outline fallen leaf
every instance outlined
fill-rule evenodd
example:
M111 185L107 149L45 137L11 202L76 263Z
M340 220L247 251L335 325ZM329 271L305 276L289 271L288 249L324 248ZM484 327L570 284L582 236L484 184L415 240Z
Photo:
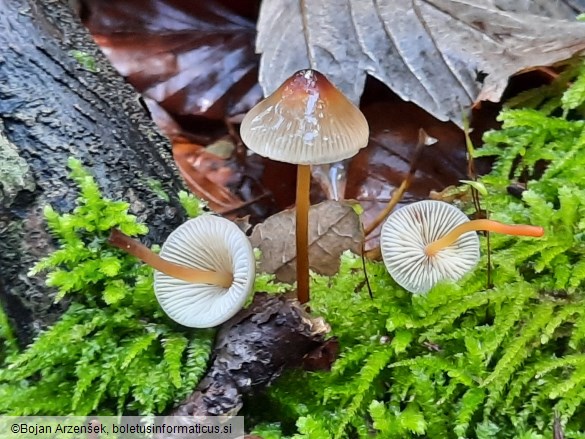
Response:
M248 214L247 216L243 217L236 218L233 222L238 226L243 233L248 234L248 232L252 229L252 225L250 223L250 218Z
M572 19L577 15L585 11L585 1L581 0L556 0L552 2L549 0L494 0L495 6L503 10L511 12L534 14L557 19Z
M348 250L360 255L363 239L363 234L359 217L349 202L326 201L310 208L309 215L309 250L310 268L317 273L332 276L339 270L339 260L342 253ZM263 223L255 227L250 238L253 246L261 249L260 270L264 272L275 274L278 281L292 283L296 278L295 210L286 210L270 217Z
M191 191L208 202L208 206L217 213L230 218L249 216L250 222L254 224L291 205L294 201L295 172L295 167L289 164L271 161L256 155L250 156L234 154L227 158L216 155L203 146L177 137L173 142L173 157L182 176Z
M232 172L225 164L225 160L208 152L200 145L175 141L173 145L173 157L181 174L190 190L194 193L208 201L209 207L216 212L231 211L236 209L242 205L242 201L228 190L227 185L234 176Z
M232 115L244 113L261 98L262 92L257 83L257 70L258 56L254 53L255 23L258 0L213 0L198 2L183 0L128 0L118 1L84 0L84 22L103 51L120 73L128 79L143 95L156 101L170 113L219 119Z
M441 120L452 120L460 125L463 112L475 102L483 100L498 102L511 76L534 67L550 65L565 60L585 49L585 23L557 20L535 15L505 12L486 0L397 0L375 1L353 0L275 0L262 2L258 24L257 51L262 54L259 79L266 95L271 93L296 70L311 67L324 73L354 102L359 102L367 73L380 80L406 101L411 101Z

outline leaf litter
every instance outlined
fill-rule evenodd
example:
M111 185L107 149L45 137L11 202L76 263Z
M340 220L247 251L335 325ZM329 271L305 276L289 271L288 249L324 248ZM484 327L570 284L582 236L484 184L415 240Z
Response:
M230 218L249 216L253 225L294 204L295 167L248 154L238 135L238 124L243 114L263 96L256 77L260 67L260 84L268 92L294 70L311 66L321 70L362 107L371 127L370 145L347 164L345 197L358 200L364 207L363 221L366 225L381 210L408 170L414 149L417 129L423 128L439 142L419 160L414 181L402 203L428 198L430 192L438 192L466 177L465 140L457 125L443 120L459 122L463 111L482 98L498 100L513 73L561 60L582 49L585 24L561 19L582 10L581 0L555 1L555 7L544 1L414 0L358 1L274 0L270 2L218 0L194 3L183 0L122 0L115 2L84 0L86 25L119 71L142 92L153 117L172 141L175 160L190 190L208 201L212 209ZM474 107L475 138L479 139L484 129L493 127L498 107L482 105ZM328 193L313 183L312 199L325 199ZM366 250L377 246L377 230L367 238ZM549 15L555 19L527 15L527 12ZM257 36L254 23L260 10ZM254 54L254 42L261 55Z

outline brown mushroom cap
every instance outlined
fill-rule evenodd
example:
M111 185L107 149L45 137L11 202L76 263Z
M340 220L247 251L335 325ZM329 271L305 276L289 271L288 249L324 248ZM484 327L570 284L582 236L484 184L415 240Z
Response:
M455 207L447 203L439 201L428 200L410 204L391 214L383 225L380 240L383 259L388 271L396 282L411 293L425 293L441 280L458 280L476 265L480 256L479 238L475 232L464 233L452 244L441 250L435 256L429 256L424 252L427 245L443 237L458 225L469 221L466 215Z
M367 121L359 109L354 105L321 73L310 69L299 71L286 80L276 91L251 109L243 119L240 130L242 139L249 149L262 156L278 161L296 164L311 165L331 163L351 157L368 144L369 132Z

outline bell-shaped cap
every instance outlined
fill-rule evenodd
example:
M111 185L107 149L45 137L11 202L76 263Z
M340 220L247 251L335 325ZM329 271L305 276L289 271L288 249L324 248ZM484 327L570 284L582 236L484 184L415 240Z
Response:
M380 240L383 259L389 273L398 284L410 292L415 294L426 293L440 280L459 280L479 262L480 253L479 238L475 232L468 232L461 235L456 241L433 256L429 256L424 252L427 245L443 237L457 226L470 220L465 214L455 207L445 202L428 200L408 205L391 214L382 227Z
M352 103L323 75L317 71L308 69L299 71L286 80L277 90L250 110L243 119L240 130L242 140L249 149L262 156L278 161L295 164L312 165L332 163L351 157L368 144L369 129L366 119L359 109Z
M253 287L255 274L255 260L252 247L246 235L232 222L221 217L207 214L188 221L172 232L161 249L160 256L165 259L177 264L208 271L220 271L232 273L233 281L229 288L206 284L194 284L174 278L155 270L154 284L155 294L161 306L170 318L187 327L204 328L217 326L234 316L243 306Z

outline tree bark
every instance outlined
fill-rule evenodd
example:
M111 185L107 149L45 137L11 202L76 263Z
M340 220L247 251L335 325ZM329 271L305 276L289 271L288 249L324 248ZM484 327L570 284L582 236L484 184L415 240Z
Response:
M46 287L42 276L28 277L27 273L33 264L52 250L52 241L46 230L42 212L44 206L50 203L58 212L72 211L77 193L67 175L66 163L70 155L79 158L95 177L107 197L129 201L132 212L149 225L151 232L146 240L159 243L185 219L176 197L181 184L173 163L169 144L159 133L140 104L138 96L109 65L66 0L0 0L0 137L0 301L13 324L21 344L27 344L40 329L52 323L66 305L53 305L53 292ZM95 59L96 72L86 69L74 57L75 50ZM169 202L162 199L150 186L157 181L170 198Z

